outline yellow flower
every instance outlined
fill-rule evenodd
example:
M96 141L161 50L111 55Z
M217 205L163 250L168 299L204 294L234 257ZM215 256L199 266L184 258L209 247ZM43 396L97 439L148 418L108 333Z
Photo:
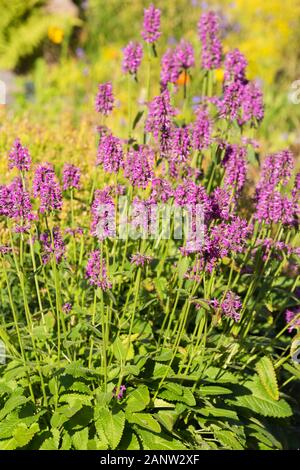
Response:
M55 44L61 44L64 36L64 32L61 28L54 26L50 26L48 29L48 38Z
M215 72L215 77L218 82L223 82L224 77L224 73L223 69L216 69Z

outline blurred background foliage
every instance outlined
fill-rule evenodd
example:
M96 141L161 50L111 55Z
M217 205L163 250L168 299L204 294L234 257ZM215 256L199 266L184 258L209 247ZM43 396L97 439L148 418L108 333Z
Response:
M0 77L7 85L7 105L0 107L0 168L5 178L6 173L2 161L17 134L30 147L35 159L46 158L53 161L94 161L97 119L93 104L98 82L113 78L115 92L118 100L118 107L108 125L121 135L125 126L127 101L127 82L121 71L122 49L130 39L141 40L140 34L144 7L149 6L150 0L0 0ZM262 154L290 145L296 156L300 153L300 133L299 129L300 107L288 101L291 84L300 77L299 45L300 35L300 0L235 0L156 0L152 2L162 10L162 26L163 34L157 47L160 57L167 47L184 37L193 43L199 64L200 46L197 34L197 23L201 12L207 9L218 10L223 26L223 42L225 52L237 46L247 57L249 64L248 78L258 78L263 85L266 107L265 118L256 136L261 142ZM142 100L145 92L143 86L146 63L139 74L139 85L134 90L136 101ZM190 88L190 97L196 97L200 90L199 73L194 70ZM152 97L158 92L159 61L155 61L153 73L151 92ZM216 71L216 79L222 84L222 71Z

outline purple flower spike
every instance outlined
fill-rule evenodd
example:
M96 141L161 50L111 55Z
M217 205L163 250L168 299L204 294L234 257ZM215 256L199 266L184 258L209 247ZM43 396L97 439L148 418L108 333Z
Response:
M105 82L107 83L99 84L95 102L95 107L97 112L103 114L104 116L108 116L112 111L114 106L114 99L112 90L112 86L111 82Z
M74 189L79 189L80 185L80 180L81 172L79 168L71 164L70 164L65 163L63 169L63 190Z
M42 244L42 251L43 249L42 260L45 265L51 260L51 254L53 254L57 263L60 263L64 257L65 253L65 245L59 227L55 226L52 231L52 238L49 231L43 232L40 236L40 240ZM53 237L53 242L52 240Z
M35 174L33 180L33 195L40 198L40 212L42 213L47 212L53 210L62 210L62 195L60 186L55 175L53 166L49 163L39 164L36 169Z
M112 285L107 277L107 271L106 264L105 260L101 256L100 250L91 251L88 261L86 269L86 277L90 285L98 287L104 290L111 289Z
M187 70L195 65L194 51L192 45L187 41L183 39L182 39L176 48L175 52L179 68L182 69Z
M122 68L125 73L129 73L133 75L136 75L139 67L141 63L143 55L143 49L140 43L135 42L131 41L123 50L123 59Z
M118 138L109 133L102 133L100 136L98 146L97 159L96 163L97 165L101 164L106 172L111 173L118 173L119 169L123 166L123 156L122 141Z
M221 66L222 56L222 46L219 38L220 34L219 29L219 20L217 15L214 12L210 11L206 13L203 13L199 20L198 27L199 38L202 43L202 67L207 70L219 68Z
M221 302L221 306L222 314L227 317L233 319L237 323L240 319L240 311L242 307L242 305L240 297L236 295L231 291L228 291L226 295L224 300Z
M21 144L20 139L17 138L14 142L13 146L9 154L9 168L11 169L15 167L21 172L25 171L29 171L31 164L31 157L30 157L28 149Z
M151 256L144 255L140 253L137 253L131 256L131 264L136 264L134 265L144 267L145 264L149 264L152 261L153 257Z
M126 161L124 167L124 176L128 178L133 186L141 187L145 189L151 180L154 175L153 171L154 159L154 153L152 149L145 145L144 146L140 146L138 150L132 150L128 153Z
M169 48L162 57L161 62L161 69L160 76L162 88L165 89L168 83L172 83L175 84L180 74L180 67L177 56L176 51L173 49Z
M152 3L149 8L144 10L144 15L143 28L144 28L141 34L143 38L147 43L151 44L157 41L161 35L160 28L160 21L161 11L155 8Z

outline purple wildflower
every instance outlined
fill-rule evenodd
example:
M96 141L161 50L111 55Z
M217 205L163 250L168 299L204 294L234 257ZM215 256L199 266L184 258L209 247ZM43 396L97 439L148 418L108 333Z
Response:
M52 231L52 236L48 231L41 233L40 238L42 245L43 254L42 255L42 260L44 264L47 264L51 258L51 254L54 255L57 263L61 262L65 254L65 245L62 236L61 232L58 226L55 226Z
M66 190L75 188L79 189L80 185L80 180L81 172L80 168L77 167L71 164L70 164L65 163L63 169L63 190Z
M70 313L72 309L72 304L70 302L66 302L62 307L63 312L66 313Z
M160 28L160 21L161 11L155 8L153 4L151 4L148 9L144 9L144 13L143 30L141 34L143 38L147 43L151 44L158 40L161 35Z
M226 295L220 306L222 311L222 314L227 317L233 319L237 323L240 319L240 311L242 307L241 298L234 293L235 292L229 291Z
M230 195L227 189L222 189L224 188L217 187L213 192L210 197L211 201L213 216L213 218L227 220L229 219L230 207Z
M97 159L96 163L97 165L101 164L106 172L111 173L117 173L123 165L123 156L122 141L118 138L109 133L101 133L100 136L98 146Z
M216 102L219 112L220 117L228 119L231 121L238 120L240 112L244 97L244 91L245 85L240 82L236 81L230 83L224 87L223 96L221 99Z
M145 189L150 181L154 175L153 171L154 157L154 151L148 146L144 145L139 147L137 151L132 149L128 152L126 161L124 167L124 176L129 179L133 186L141 187Z
M125 385L121 385L119 389L118 395L117 392L117 387L114 387L113 392L113 396L118 399L116 400L120 400L122 399L124 394L126 391L126 387Z
M98 237L98 239L102 240L106 238L115 236L115 207L113 199L109 193L109 187L104 189L95 191L94 198L91 209L92 216L91 227L91 234Z
M180 69L187 70L195 65L194 51L192 45L187 41L183 39L182 38L180 42L176 47L175 52L178 66Z
M155 138L157 139L161 133L168 132L170 133L172 125L172 121L171 117L175 115L175 109L171 106L170 99L170 95L168 90L164 90L159 96L154 97L152 101L148 104L149 112L146 121L145 126L145 130L152 133Z
M239 81L242 82L246 80L246 69L248 64L245 57L238 49L234 49L234 50L227 53L225 59L225 64L224 62L225 68L224 79L226 83Z
M62 195L60 186L55 175L53 166L49 163L39 164L36 169L35 174L33 180L33 195L40 198L40 212L42 213L53 210L61 210L62 206Z
M140 43L131 41L123 50L123 59L122 68L125 73L129 73L135 75L136 75L138 69L141 63L143 55L143 49Z
M31 157L30 157L28 149L21 144L20 139L17 138L14 142L13 146L9 154L9 168L11 169L15 167L20 171L22 172L27 171L29 171L31 164Z
M97 92L95 103L95 107L97 112L103 114L104 116L108 116L112 111L114 106L114 99L112 89L112 83L110 82L105 82L107 83L99 84L98 87L98 94Z
M111 289L112 285L107 277L107 272L106 263L104 259L101 255L100 250L96 250L91 252L87 263L86 270L86 277L90 285L99 287L103 290Z
M162 57L161 62L161 70L160 75L161 83L163 90L168 85L166 84L171 83L175 84L180 74L180 68L177 57L176 50L169 48Z
M297 308L292 310L286 310L285 315L286 323L289 324L288 331L290 334L294 329L298 330L296 329L300 328L300 317L299 315L300 311L300 307ZM295 318L298 316L299 316L299 318Z
M177 162L183 163L187 161L191 151L191 143L190 132L188 127L174 127L172 131L171 152L171 158Z
M11 252L12 250L12 248L8 246L2 245L0 245L0 253L1 255L5 255Z
M152 184L151 195L151 200L155 203L161 202L165 203L166 202L173 196L173 192L172 188L170 184L166 179L158 178L153 178L151 184Z
M203 13L201 17L198 24L198 32L200 40L202 43L202 67L207 70L219 68L221 66L222 54L222 46L219 37L219 20L217 16L214 12L210 11L209 12Z
M246 156L247 152L245 147L239 146L234 144L232 145L227 145L224 158L222 163L225 167L225 177L224 182L225 188L228 187L233 188L237 191L240 191L243 187L245 183L246 179Z
M263 221L267 224L282 222L282 223L287 225L291 225L295 222L294 207L293 202L285 196L281 195L280 191L274 190L269 184L263 189L261 189L258 195L256 207L256 211L254 215L257 220L261 222Z
M153 258L152 256L144 255L140 253L137 253L131 256L131 264L135 264L136 266L140 266L144 267L145 264L149 264L152 260Z
M192 126L192 145L194 150L201 150L206 148L210 145L211 141L212 124L207 108L202 106L199 106L196 111L196 119Z
M264 116L264 112L263 95L261 90L258 84L253 81L249 81L243 88L243 93L241 107L241 116L238 120L239 124L241 125L247 122L257 121L261 121Z
M32 205L30 199L30 195L24 186L23 182L21 178L17 177L8 185L4 186L0 186L0 214L16 220L22 219L22 226L24 222L33 220L35 216L32 212Z
M290 179L294 165L293 154L287 149L280 152L275 153L267 156L263 164L261 173L261 177L257 187L257 190L263 189L267 186L271 188L275 188L278 184L286 185Z

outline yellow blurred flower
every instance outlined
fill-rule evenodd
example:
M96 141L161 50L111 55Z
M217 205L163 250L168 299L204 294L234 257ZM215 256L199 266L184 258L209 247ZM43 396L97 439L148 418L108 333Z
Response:
M110 60L118 58L120 56L120 52L118 48L116 47L110 46L106 46L108 47L103 48L103 53L104 59Z
M63 40L64 35L64 31L60 28L55 26L50 26L48 29L48 38L55 44L61 44Z
M224 76L224 70L222 69L216 69L215 72L215 77L218 82L223 82Z

